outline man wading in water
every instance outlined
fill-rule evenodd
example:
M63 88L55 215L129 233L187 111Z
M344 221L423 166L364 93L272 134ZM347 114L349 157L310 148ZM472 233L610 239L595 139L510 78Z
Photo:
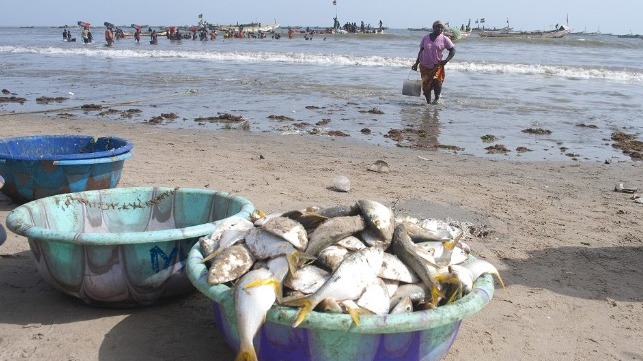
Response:
M455 54L455 48L453 43L447 36L443 35L445 27L442 21L436 20L432 26L433 32L424 36L420 44L420 49L415 63L411 68L416 72L419 64L422 81L422 87L427 103L432 104L437 104L439 100L445 76L444 66L452 59ZM442 61L442 54L445 49L449 52L446 59ZM435 95L435 100L431 103L431 89Z

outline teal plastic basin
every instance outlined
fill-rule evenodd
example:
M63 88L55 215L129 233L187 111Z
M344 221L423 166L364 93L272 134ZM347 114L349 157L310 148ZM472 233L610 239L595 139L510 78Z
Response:
M212 233L223 219L234 216L248 219L254 210L253 204L243 197L225 192L206 189L154 187L132 187L72 193L47 197L21 205L8 214L6 224L8 229L27 238L39 272L45 280L61 291L92 305L119 307L152 304L162 298L180 295L195 290L187 277L185 266L189 249L198 242L198 238Z

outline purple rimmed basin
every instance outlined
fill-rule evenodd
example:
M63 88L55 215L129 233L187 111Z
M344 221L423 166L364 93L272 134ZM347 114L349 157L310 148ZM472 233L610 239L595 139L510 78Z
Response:
M7 215L6 224L10 230L27 238L39 272L45 280L61 291L92 305L114 307L124 307L153 304L160 299L192 292L194 288L188 279L185 269L188 251L203 236L210 235L223 219L234 216L248 219L254 210L253 204L241 196L207 189L153 187L131 187L64 194L39 199L18 207Z
M297 310L293 308L273 306L267 314L266 321L253 341L260 361L331 361L340 360L363 361L428 361L441 359L448 351L454 341L463 318L473 315L490 302L494 293L494 284L491 275L483 275L474 284L472 292L454 303L431 310L383 316L360 316L360 326L354 325L350 315L313 312L296 328L292 327ZM232 289L225 285L210 286L207 282L207 267L203 262L199 244L195 244L189 253L187 262L188 276L198 290L211 299L215 322L231 348L238 352L239 342L236 322Z

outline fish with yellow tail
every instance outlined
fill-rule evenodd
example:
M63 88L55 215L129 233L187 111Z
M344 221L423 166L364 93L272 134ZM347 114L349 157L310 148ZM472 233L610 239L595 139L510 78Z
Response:
M258 361L253 342L255 336L262 325L265 321L267 311L271 308L277 297L277 282L274 280L272 272L264 268L254 270L250 271L240 278L234 289L234 303L240 346L239 351L235 358L235 361Z
M438 282L436 278L438 270L434 263L427 259L432 255L423 255L421 250L417 246L411 239L404 224L399 224L395 229L391 246L396 256L415 272L430 291L430 299L428 303L433 306L437 305L438 296L443 296L439 288Z
M325 299L331 298L339 302L346 300L356 300L362 295L367 286L375 281L378 273L382 265L384 249L380 247L369 247L354 253L347 257L332 274L330 278L314 293L306 297L289 301L287 304L291 306L301 307L298 312L293 327L297 327L317 305Z

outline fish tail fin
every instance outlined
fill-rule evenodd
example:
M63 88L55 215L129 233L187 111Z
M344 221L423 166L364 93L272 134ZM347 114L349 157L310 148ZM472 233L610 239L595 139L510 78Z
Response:
M462 297L462 285L458 285L457 289L455 290L447 300L447 304L453 303L454 302L460 298Z
M239 353L235 356L235 361L258 361L258 356L257 358L256 351L252 348L248 349L240 349Z
M255 287L264 286L270 286L274 288L275 294L278 301L280 304L282 301L282 297L283 293L282 292L283 288L282 283L278 280L272 277L268 278L260 279L247 283L244 287L244 289Z
M298 264L300 261L300 251L296 251L287 255L287 261L289 269L290 276L294 276L298 266Z
M498 271L497 271L494 273L501 285L502 285L503 289L507 288L506 287L504 282Z
M434 284L431 288L431 300L430 304L434 306L436 306L437 305L440 298L444 298L444 293L435 285Z
M276 293L281 290L281 283L276 279L272 277L268 277L270 278L266 278L258 279L254 281L247 283L244 287L244 289L255 287L264 286L270 286L274 288Z
M459 234L454 237L453 238L446 241L443 241L443 245L446 250L451 251L454 249L459 242L462 237L464 232L460 230Z
M351 317L355 325L359 326L360 322L360 313L359 309L353 308L348 308L347 311Z
M212 253L207 256L203 258L201 262L204 263L216 257L222 250L219 248L218 248L212 252Z
M292 327L296 327L300 325L308 315L312 311L316 305L308 298L304 298L300 299L294 300L290 303L295 306L301 306L297 313L295 322L293 323Z
M288 262L290 275L293 277L297 269L314 260L314 257L310 256L304 252L297 250L287 255Z
M256 221L265 217L266 217L266 213L264 211L255 209L251 214L250 217L250 221L254 223Z

